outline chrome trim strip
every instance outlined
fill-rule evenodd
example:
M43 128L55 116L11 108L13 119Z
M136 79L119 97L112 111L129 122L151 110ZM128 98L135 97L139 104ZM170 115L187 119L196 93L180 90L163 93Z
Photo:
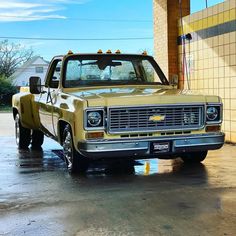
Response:
M94 153L98 152L96 153L105 152L111 152L126 151L144 151L148 150L148 147L138 148L130 148L126 147L128 148L116 149L106 149L105 151L103 150L85 150L81 149L82 152L85 151L89 153Z
M175 145L176 148L183 148L187 146L188 147L204 146L209 146L209 143L204 143L206 144L200 143L202 144L195 144L181 145ZM214 142L214 145L219 145L223 143L220 142Z
M141 105L125 106L112 106L108 107L108 109L111 108L133 108L140 107L138 108L142 107L140 108L144 107L142 108L149 107L153 107L157 106L155 107L175 106L185 106L185 105L189 106L193 105L194 106L203 106L207 104L203 103L181 103L175 104L177 103L173 104L175 103L167 103L165 104L155 104Z
M196 128L189 128L189 127L185 129L184 128L174 129L167 129L159 130L161 129L149 130L143 130L135 131L131 131L111 132L108 130L108 133L112 135L113 134L126 134L133 133L131 134L146 133L162 132L168 132L173 131L173 132L185 130L183 131L193 131L200 130L204 129L205 126L203 124L203 126Z

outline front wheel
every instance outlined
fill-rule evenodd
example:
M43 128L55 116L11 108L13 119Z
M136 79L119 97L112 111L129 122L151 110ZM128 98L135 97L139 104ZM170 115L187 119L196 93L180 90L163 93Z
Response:
M208 151L203 151L201 152L195 152L182 154L181 158L184 162L185 163L199 163L205 160L206 156L207 158Z
M19 114L16 114L15 119L15 131L16 143L19 149L28 149L31 139L31 130L23 127L21 124L20 118Z
M64 155L67 166L69 173L85 173L87 170L89 166L89 164L88 160L87 160L78 153L74 147L71 128L69 127L71 126L67 125L64 130L63 135L63 147Z

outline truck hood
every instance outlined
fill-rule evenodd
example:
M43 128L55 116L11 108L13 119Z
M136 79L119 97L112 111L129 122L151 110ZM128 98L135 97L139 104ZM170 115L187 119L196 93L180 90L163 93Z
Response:
M86 88L78 90L69 91L65 92L80 98L87 101L89 107L99 107L120 106L143 105L166 104L189 103L201 103L220 102L220 98L216 96L205 96L200 94L194 93L189 90L181 90L173 89L169 86L140 86L134 85L136 86L116 87L112 87Z

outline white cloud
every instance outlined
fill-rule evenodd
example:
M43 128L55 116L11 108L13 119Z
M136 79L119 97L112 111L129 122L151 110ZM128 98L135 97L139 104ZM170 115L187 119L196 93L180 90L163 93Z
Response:
M88 1L86 0L80 0L74 1L76 0L27 0L1 0L0 5L0 22L2 21L6 22L21 21L27 21L44 20L53 18L56 19L66 19L66 17L62 15L58 14L59 11L65 8L67 4L82 4Z
M24 40L26 41L22 41L20 44L22 48L29 48L36 47L40 46L45 45L45 42L39 41L32 41L34 42L30 41Z
M0 9L24 9L38 7L43 6L42 4L32 3L21 2L15 1L4 1L4 0L0 2Z

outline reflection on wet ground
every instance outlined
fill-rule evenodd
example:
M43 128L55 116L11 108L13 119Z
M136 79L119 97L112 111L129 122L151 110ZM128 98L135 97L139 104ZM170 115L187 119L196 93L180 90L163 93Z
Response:
M61 147L47 138L42 151L17 151L13 137L8 138L0 138L1 153L0 172L0 235L146 235L233 235L236 231L236 198L236 156L235 147L229 145L218 151L211 152L203 164L192 166L184 165L181 160L164 160L152 159L135 161L133 165L117 162L100 162L92 163L86 175L82 176L68 174L60 151Z
M131 162L126 163L125 161L101 161L91 162L90 167L85 176L92 176L107 175L132 174L138 176L147 176L159 174L177 173L184 172L189 170L189 165L185 165L180 159L167 160L155 159L148 159L146 160L138 160ZM63 153L61 149L53 150L40 151L30 150L23 151L18 151L18 160L16 165L19 167L19 173L29 173L45 171L50 171L54 170L59 171L60 169L66 172L66 167L64 161ZM192 174L195 169L197 173L201 173L205 168L203 164L199 164L191 167Z

